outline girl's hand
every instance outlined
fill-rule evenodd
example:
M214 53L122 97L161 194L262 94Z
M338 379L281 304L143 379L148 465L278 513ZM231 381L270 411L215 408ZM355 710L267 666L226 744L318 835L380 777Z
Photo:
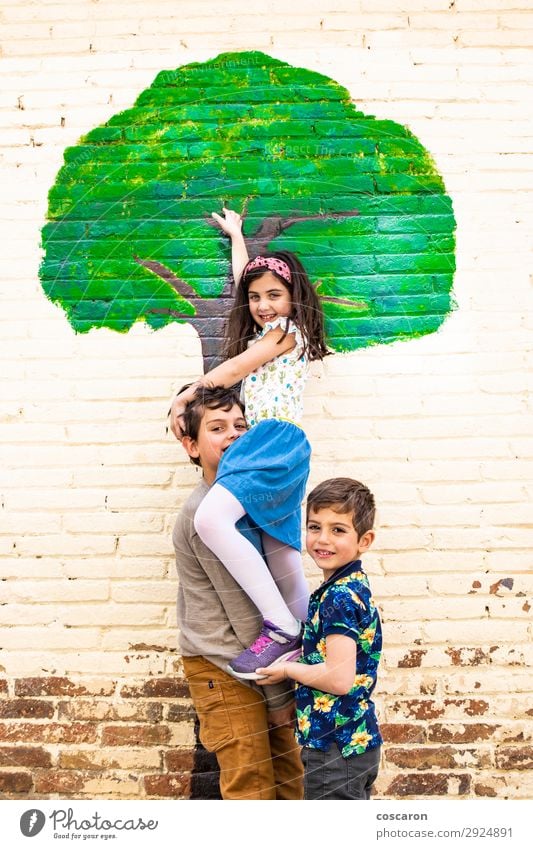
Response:
M181 396L177 396L173 401L169 412L170 422L170 428L177 439L181 441L185 433L184 428L183 415L186 404L182 401Z
M212 216L221 228L231 239L242 234L242 219L241 214L223 207L224 217L214 212L213 211Z
M288 678L286 664L279 664L271 667L259 668L256 671L259 677L257 682L262 686L280 683Z
M184 388L172 400L169 412L169 422L170 428L178 440L181 441L185 435L183 416L186 406L193 398L197 390L203 385L203 381L200 379Z

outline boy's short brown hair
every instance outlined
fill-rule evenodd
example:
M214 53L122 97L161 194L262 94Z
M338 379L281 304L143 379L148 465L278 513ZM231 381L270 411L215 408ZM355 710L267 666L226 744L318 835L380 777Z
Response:
M306 516L308 521L310 510L317 511L324 508L330 508L339 513L351 513L353 526L359 537L373 528L375 516L375 500L373 495L365 485L353 479L347 478L333 478L322 482L314 488L307 498L307 511Z
M240 398L239 392L234 388L200 386L196 391L191 401L187 403L183 414L184 430L185 435L196 441L198 437L201 422L206 409L222 409L229 412L234 405L240 407L244 416L244 405ZM198 466L202 466L199 457L191 457L191 462ZM180 389L181 393L192 384L187 384Z

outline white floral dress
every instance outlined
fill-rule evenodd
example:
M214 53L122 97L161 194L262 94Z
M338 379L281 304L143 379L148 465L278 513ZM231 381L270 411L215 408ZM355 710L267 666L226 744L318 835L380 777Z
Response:
M294 335L296 344L293 349L267 362L245 378L242 388L242 395L245 406L247 420L250 427L255 426L261 419L277 418L291 421L296 424L300 424L303 414L303 393L308 370L308 363L304 351L304 346L301 332L293 321L284 317L279 317L271 322L267 322L261 332L249 343L249 347L262 338L272 329L279 327L290 335Z
M302 398L308 364L304 354L302 334L294 322L282 317L267 324L250 344L253 344L270 330L278 326L295 336L296 345L292 350L268 362L246 377L242 390L249 430L226 450L220 462L216 480L236 497L257 526L284 544L301 551L301 508L308 476L311 449L304 432L299 425L302 417Z

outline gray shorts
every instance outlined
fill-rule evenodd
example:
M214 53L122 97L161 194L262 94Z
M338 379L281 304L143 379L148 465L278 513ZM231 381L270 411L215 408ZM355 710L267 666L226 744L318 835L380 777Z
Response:
M381 748L379 746L359 755L355 754L347 758L343 757L337 745L333 743L327 752L305 746L300 750L304 769L304 800L336 799L369 800L371 788L378 774Z

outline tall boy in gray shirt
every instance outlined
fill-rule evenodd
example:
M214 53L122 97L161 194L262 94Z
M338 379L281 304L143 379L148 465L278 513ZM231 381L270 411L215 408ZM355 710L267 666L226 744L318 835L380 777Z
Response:
M215 479L219 460L224 450L247 429L243 409L237 392L231 389L200 387L184 413L182 443L193 463L202 467L204 477L185 503L175 525L173 536L179 582L177 609L180 632L179 640L185 672L200 725L200 739L207 750L215 752L220 769L220 788L223 799L303 799L302 765L292 728L294 697L292 686L285 683L262 688L252 681L235 679L226 672L227 663L257 638L262 622L258 610L220 562L204 544L195 531L193 521L196 510ZM241 531L254 541L254 529L247 525L246 516L242 521Z

